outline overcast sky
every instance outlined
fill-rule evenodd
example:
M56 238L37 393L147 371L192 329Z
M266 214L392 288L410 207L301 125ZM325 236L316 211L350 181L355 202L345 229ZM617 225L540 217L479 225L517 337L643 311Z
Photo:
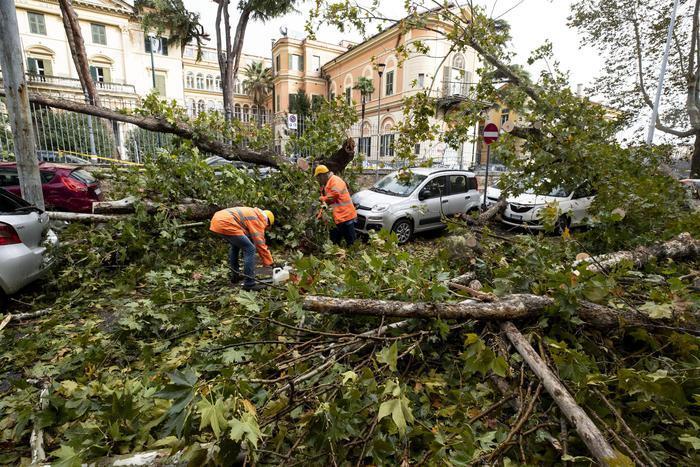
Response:
M518 56L516 60L524 65L529 53L548 39L553 43L553 50L563 69L570 71L570 81L573 88L579 83L588 84L593 81L600 68L600 60L596 50L579 47L579 37L576 31L568 28L566 24L570 9L571 0L496 0L481 0L477 2L486 6L495 18L501 16L511 24L512 45ZM270 56L271 39L280 37L279 29L283 26L287 28L290 35L303 36L305 21L312 2L307 1L300 4L299 13L287 15L264 24L255 22L249 23L244 44L244 52L262 56ZM213 2L206 0L185 0L186 6L190 9L201 13L203 23L212 37L212 45L215 44L214 25L216 6ZM328 42L337 43L344 39L360 41L362 37L355 31L342 33L332 28L325 27L316 32L317 39ZM397 17L403 10L404 0L381 0L381 12L390 17ZM539 72L539 68L529 68L534 78ZM370 27L367 32L375 32L377 27ZM237 22L237 13L231 20Z

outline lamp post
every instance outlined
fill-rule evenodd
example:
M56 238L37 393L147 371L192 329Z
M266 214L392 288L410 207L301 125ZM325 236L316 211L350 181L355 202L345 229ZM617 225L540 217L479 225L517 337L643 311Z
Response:
M377 120L378 124L377 133L378 137L377 152L377 158L375 170L376 179L378 180L379 176L379 163L380 159L381 137L380 117L381 107L381 97L382 77L384 70L386 66L385 63L377 63L377 69L379 78L378 95Z
M152 81L152 88L156 90L156 79L154 59L154 41L156 36L153 32L149 33L150 57L151 61ZM159 148L162 146L160 133L158 131L157 136L157 143Z

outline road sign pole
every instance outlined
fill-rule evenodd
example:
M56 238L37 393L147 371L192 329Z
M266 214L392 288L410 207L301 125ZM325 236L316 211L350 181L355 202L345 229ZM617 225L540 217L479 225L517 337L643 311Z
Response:
M487 147L487 151L486 170L485 174L484 191L483 209L486 209L487 203L487 198L488 180L489 174L490 152L490 144L488 144Z

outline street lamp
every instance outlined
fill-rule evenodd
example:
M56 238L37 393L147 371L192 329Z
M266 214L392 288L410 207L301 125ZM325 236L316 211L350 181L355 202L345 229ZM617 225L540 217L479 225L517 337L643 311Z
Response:
M385 63L377 63L377 69L379 77L378 96L377 120L378 124L377 133L378 137L377 152L377 159L376 163L375 174L378 181L379 175L379 162L380 158L381 136L380 118L381 104L381 98L382 76L384 72L386 65Z
M151 60L152 82L152 88L156 90L156 78L154 60L154 47L156 36L153 32L149 33L150 55ZM162 146L160 133L158 131L157 136L157 143L159 148Z

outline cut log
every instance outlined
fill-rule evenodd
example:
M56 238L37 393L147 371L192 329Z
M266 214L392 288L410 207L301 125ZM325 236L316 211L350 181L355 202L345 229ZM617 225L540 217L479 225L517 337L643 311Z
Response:
M507 321L500 324L503 331L533 372L538 376L547 391L557 404L561 411L575 428L579 435L599 464L604 466L617 465L631 465L629 458L613 450L607 440L585 412L575 401L567 390L523 336L513 323Z
M135 213L135 206L138 200L138 198L134 196L129 196L122 199L111 201L103 201L93 202L92 211L95 214L112 214Z
M122 220L131 216L124 214L114 215L92 214L82 213L62 212L48 211L49 219L57 221L82 222L91 223L108 222Z
M639 268L656 259L688 259L700 256L700 241L693 238L690 234L686 232L667 242L649 246L640 246L634 250L626 251L620 251L575 261L572 266L575 268L582 264L588 264L587 269L594 272L604 272L618 265L623 262L630 262L635 268Z
M386 316L406 318L434 318L467 320L471 319L484 320L507 320L524 318L539 314L548 306L554 303L550 297L527 294L513 294L497 302L489 302L483 303L469 300L461 303L416 303L367 299L345 299L317 296L307 296L304 301L303 307L312 311L329 314Z
M469 225L473 225L477 226L486 224L497 216L505 210L507 204L506 200L502 196L497 203L481 213L477 218L473 218L473 217L467 214L462 215L462 217Z
M364 315L410 318L470 320L492 320L496 321L513 320L540 316L547 307L555 305L555 301L552 297L529 294L514 294L503 297L499 301L484 302L469 300L458 303L440 303L408 302L368 299L348 299L318 296L306 296L303 305L308 310L326 314L337 314L353 316ZM627 310L617 310L590 302L580 301L577 315L591 327L605 330L630 326L648 326L654 322L642 314Z

